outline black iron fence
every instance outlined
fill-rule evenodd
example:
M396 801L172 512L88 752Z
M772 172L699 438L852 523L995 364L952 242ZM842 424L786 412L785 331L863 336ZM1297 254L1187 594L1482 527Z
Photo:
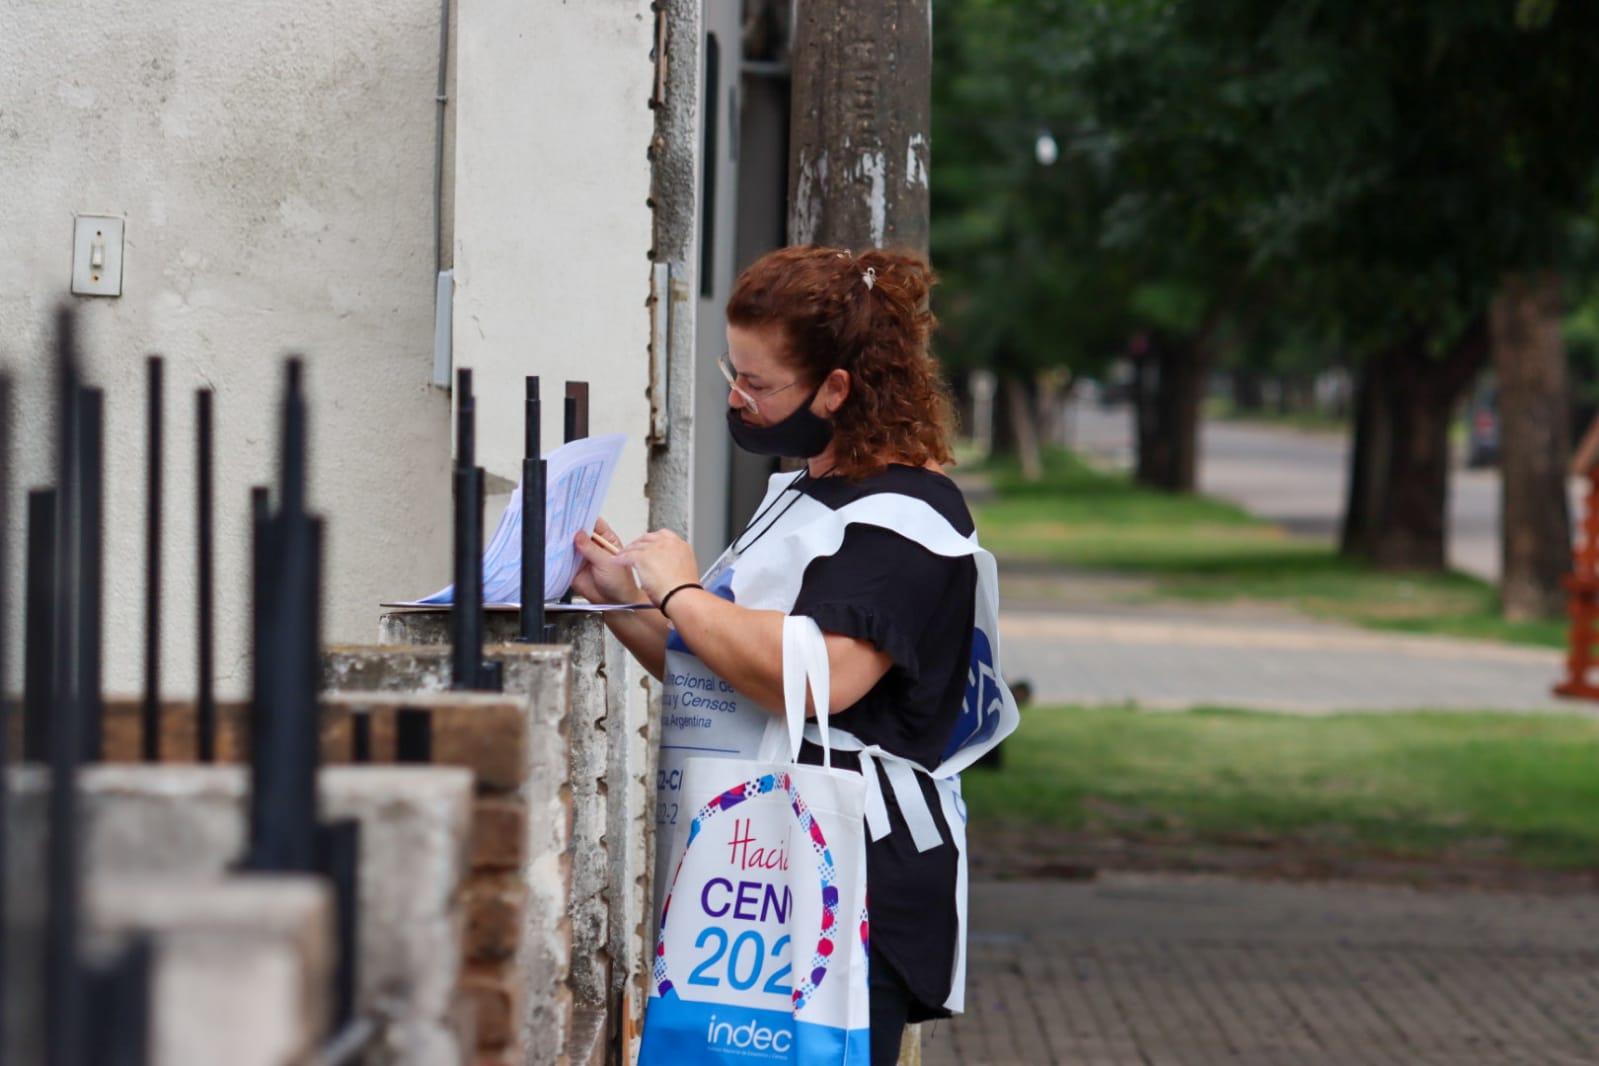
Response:
M50 1066L144 1066L149 1046L151 944L134 937L109 957L84 952L78 770L102 756L104 705L101 680L104 495L104 393L83 383L72 314L65 309L56 317L54 483L27 492L20 739L22 761L48 765L45 921L19 938L42 944L42 980L27 988L43 1005L39 1012L0 1009L0 1062L41 1061ZM319 817L317 791L320 744L318 697L324 521L307 510L307 407L300 359L286 361L280 416L280 461L276 491L252 487L251 695L246 742L249 760L248 844L241 869L319 874L331 883L335 901L338 966L330 990L335 1026L321 1057L326 1064L350 1060L361 1053L370 1028L356 1017L359 825L352 820L326 821ZM498 691L501 664L485 659L482 573L484 473L475 461L475 403L469 370L458 372L454 535L453 688ZM161 583L163 570L165 373L160 357L147 363L144 684L140 709L139 756L154 763L162 757ZM202 763L217 758L217 709L214 688L214 396L208 388L195 392L196 653L195 754ZM521 641L549 641L544 605L546 464L539 453L541 415L538 378L525 379ZM7 691L16 646L7 627L14 440L18 437L12 377L0 371L0 696ZM402 708L396 715L396 762L429 762L432 756L432 715L424 708ZM564 401L564 437L569 441L588 434L588 385L568 381ZM16 996L15 922L0 921L0 1006ZM352 720L351 760L372 760L372 720L359 712ZM10 705L0 697L0 769L9 776L12 763ZM0 788L0 866L8 858L10 781ZM7 1020L20 1017L38 1031L7 1032ZM0 877L0 919L11 913Z
M85 953L78 772L83 763L100 758L104 731L101 685L104 492L104 394L82 383L72 315L64 310L56 319L55 485L28 492L25 619L26 643L22 731L24 760L49 764L45 874L40 1031L0 1034L0 1048L51 1066L144 1066L149 1050L151 944L138 936L109 956ZM315 784L318 759L316 693L319 652L321 524L305 511L305 407L298 361L289 361L283 404L280 481L275 511L262 489L255 531L253 626L249 845L242 869L319 873L332 882L337 911L338 967L331 995L337 1028L329 1048L359 1049L363 1027L355 1021L358 826L352 821L325 823L317 818ZM148 398L149 438L145 673L141 749L147 760L160 757L160 642L162 364L151 359ZM197 394L200 694L197 706L200 758L214 758L215 706L212 684L211 396ZM0 509L10 506L11 385L0 378ZM18 970L4 964L12 939L31 940L35 931L0 921L0 974L15 980ZM0 689L3 693L10 641L0 629ZM9 752L0 748L0 765L10 774ZM25 1019L28 1012L0 1011L0 1016ZM9 780L0 791L0 804L12 794ZM0 723L0 738L10 737L10 721ZM0 595L12 585L0 574ZM0 534L10 527L0 510ZM3 987L7 1004L17 988Z

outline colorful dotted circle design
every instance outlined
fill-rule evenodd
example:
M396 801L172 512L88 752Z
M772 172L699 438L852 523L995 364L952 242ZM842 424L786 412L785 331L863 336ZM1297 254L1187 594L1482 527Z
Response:
M796 959L794 968L797 978L792 991L793 1008L796 1012L804 1007L827 974L828 963L834 953L839 926L837 872L822 829L799 794L789 774L778 772L749 779L713 798L700 809L690 824L688 840L672 879L672 887L662 908L659 935L653 969L658 995L665 996L674 986L668 977L665 955L669 912L684 859L704 826L711 818L752 798L777 792L785 793L800 828L805 832L818 859L818 872L823 906L818 937L808 972L801 970Z

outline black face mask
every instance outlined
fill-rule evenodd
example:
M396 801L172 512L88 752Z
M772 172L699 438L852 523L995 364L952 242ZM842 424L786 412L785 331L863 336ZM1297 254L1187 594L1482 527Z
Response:
M815 414L809 409L820 389L819 385L798 409L779 422L769 425L753 425L743 420L738 409L729 407L727 413L729 431L735 443L741 448L754 454L790 458L811 458L824 451L833 438L834 430L832 422Z

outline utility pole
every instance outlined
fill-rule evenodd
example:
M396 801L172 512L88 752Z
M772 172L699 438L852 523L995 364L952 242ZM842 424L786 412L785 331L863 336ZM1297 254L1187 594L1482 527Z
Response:
M931 101L931 0L796 0L793 44L788 233L791 244L815 243L845 248L892 247L927 253L929 222L928 168Z

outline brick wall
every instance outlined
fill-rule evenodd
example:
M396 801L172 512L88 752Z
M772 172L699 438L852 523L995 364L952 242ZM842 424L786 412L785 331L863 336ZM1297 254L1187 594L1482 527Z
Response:
M400 694L328 694L322 702L321 757L328 766L354 761L356 719L368 721L373 763L395 762L398 712L405 707L430 711L432 764L464 767L472 771L474 795L470 839L470 871L463 890L465 921L461 986L476 1034L479 1064L523 1064L530 1061L526 1028L521 1022L529 1006L521 950L525 930L532 921L525 871L531 854L526 784L531 723L527 699L490 694L462 693ZM136 700L116 700L106 703L103 755L108 763L133 763L142 757L142 707ZM166 706L159 741L164 762L192 761L195 750L194 706L174 703ZM236 762L249 757L242 704L225 704L218 708L216 745L219 761ZM570 819L570 791L558 787L564 819ZM568 860L562 853L554 859L563 878Z
M371 714L374 759L392 755L394 715L401 706L433 709L433 760L469 766L477 776L471 873L467 884L467 964L462 982L477 1011L479 1062L484 1066L569 1066L575 1007L570 975L574 949L572 908L575 857L590 858L573 846L574 790L571 785L572 649L546 646L487 649L504 663L504 695L449 692L449 648L436 647L332 648L324 655L324 752L341 759L349 758L351 715Z

